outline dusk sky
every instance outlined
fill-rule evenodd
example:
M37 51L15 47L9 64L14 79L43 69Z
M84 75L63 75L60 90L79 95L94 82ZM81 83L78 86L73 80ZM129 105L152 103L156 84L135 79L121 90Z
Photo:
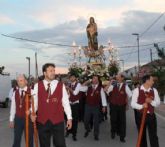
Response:
M119 46L137 45L136 36L130 35L133 33L143 33L165 10L165 0L0 0L0 34L7 34L12 36L46 42L72 45L73 41L82 46L87 45L86 28L90 16L93 16L98 26L98 36L99 44L107 45L109 40L111 40L112 44L117 47ZM13 78L18 73L28 73L28 64L26 57L31 57L31 70L34 75L34 53L37 52L38 56L39 71L41 74L41 66L47 62L52 62L56 64L57 68L56 73L67 72L68 63L73 58L66 53L71 53L73 49L70 47L61 47L57 46L40 44L22 41L17 40L0 35L0 66L6 66L5 72L10 72ZM165 25L165 13L140 39L140 45L153 43L156 42L161 42L159 47L165 47L165 32L163 28ZM119 58L125 61L125 69L137 65L137 48L118 48ZM150 46L146 46L140 47L140 60L142 65L150 61L150 54L149 49L152 48L153 52L153 58L157 59L156 51L152 45Z

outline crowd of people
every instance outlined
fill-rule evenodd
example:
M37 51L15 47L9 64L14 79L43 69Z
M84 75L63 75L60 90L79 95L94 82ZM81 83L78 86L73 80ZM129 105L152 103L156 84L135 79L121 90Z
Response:
M30 87L24 75L19 75L17 78L17 88L13 88L10 92L11 98L11 104L9 124L10 128L14 128L14 136L13 147L21 147L21 140L25 127L25 116L29 115L29 147L33 147L33 123L36 122L38 132L40 147L51 147L51 137L53 137L53 145L56 147L66 147L65 138L71 134L73 141L78 141L77 134L79 122L84 122L84 136L86 139L93 129L93 136L95 141L99 141L99 134L102 132L99 128L101 122L107 119L108 113L110 118L111 138L115 139L118 135L121 143L126 143L126 119L127 107L131 100L131 105L134 110L136 126L139 132L141 123L143 110L145 107L147 110L147 114L140 147L147 147L146 131L148 130L151 147L159 147L157 132L157 127L156 116L154 112L154 108L159 106L160 100L157 90L153 87L154 81L153 76L149 75L145 75L142 79L142 83L135 86L134 90L130 90L129 86L125 83L125 79L123 75L119 74L115 77L115 81L110 78L108 85L102 85L99 75L93 75L91 80L86 81L81 84L75 74L69 74L69 79L67 83L57 80L55 76L55 65L51 63L46 63L42 68L44 78L39 80L35 85ZM35 115L32 114L31 101L28 102L30 106L28 110L25 109L26 102L25 101L25 96L27 92L33 97L34 103Z

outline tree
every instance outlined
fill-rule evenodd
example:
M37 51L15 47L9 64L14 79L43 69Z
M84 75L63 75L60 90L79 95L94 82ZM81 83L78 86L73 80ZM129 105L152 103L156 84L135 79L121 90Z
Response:
M161 48L157 45L159 44L154 44L155 49L156 48L158 56L158 57L161 59L157 61L160 66L157 66L153 65L153 66L155 70L153 73L153 75L157 77L157 81L156 86L160 94L161 97L162 95L162 98L165 94L165 49L163 48Z
M112 62L114 63L110 63L108 67L109 75L112 76L117 75L117 74L119 71L119 64L118 66L117 62Z
M0 66L0 74L3 74L3 72L5 68L3 65L1 68Z

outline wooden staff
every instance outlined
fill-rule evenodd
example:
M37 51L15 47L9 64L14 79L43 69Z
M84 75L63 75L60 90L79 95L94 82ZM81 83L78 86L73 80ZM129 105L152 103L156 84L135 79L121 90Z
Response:
M25 122L25 126L26 124L25 131L25 139L26 147L29 147L29 116L27 112L29 111L29 94L26 93L25 96L25 113L26 111L25 115L26 113Z
M146 120L147 110L149 109L145 108L144 108L142 117L140 129L138 137L138 139L136 147L140 147L141 142L144 128L145 120Z
M34 132L34 136L35 146L38 147L38 134L36 125L36 121L33 122ZM35 112L34 103L34 98L35 97L31 96L32 110L32 115L35 116Z
M138 136L138 138L137 142L136 147L140 147L143 134L144 127L147 114L148 108L144 108L143 111L141 122L140 129ZM151 98L146 94L145 95L147 98Z

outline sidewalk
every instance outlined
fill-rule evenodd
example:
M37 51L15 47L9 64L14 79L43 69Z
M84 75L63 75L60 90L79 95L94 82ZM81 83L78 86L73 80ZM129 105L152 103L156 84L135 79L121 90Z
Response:
M162 116L165 117L165 105L162 101L159 107L155 109L156 113L157 113Z

